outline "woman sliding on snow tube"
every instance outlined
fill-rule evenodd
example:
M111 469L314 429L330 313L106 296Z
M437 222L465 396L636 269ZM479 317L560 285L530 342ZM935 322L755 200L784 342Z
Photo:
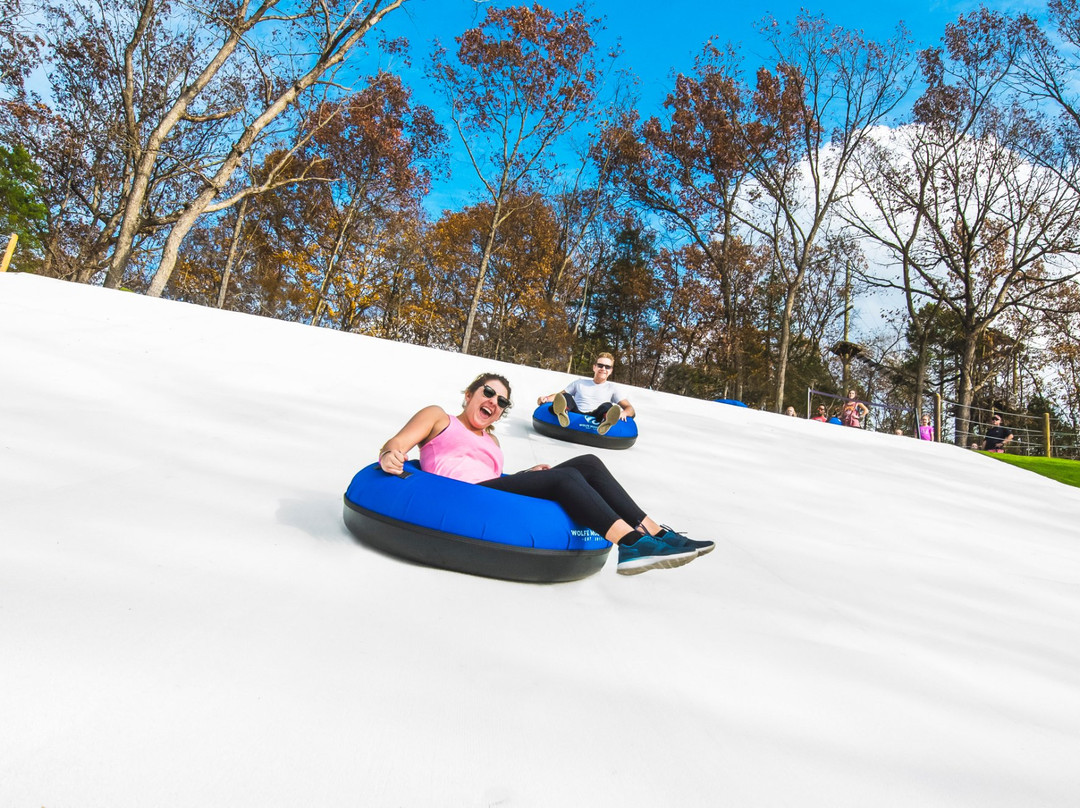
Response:
M598 457L590 455L578 456L555 466L540 464L518 474L502 475L503 453L492 429L511 407L510 383L499 374L481 374L466 388L462 412L454 417L435 404L421 409L380 449L379 467L388 474L402 474L410 451L419 445L421 470L493 489L557 502L572 519L590 528L619 547L618 573L637 574L651 569L678 567L714 549L714 542L692 540L654 521L625 491Z

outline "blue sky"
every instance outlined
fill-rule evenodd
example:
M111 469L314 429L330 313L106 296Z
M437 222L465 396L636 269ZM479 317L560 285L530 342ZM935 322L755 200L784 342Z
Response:
M589 14L606 19L603 46L621 45L620 66L637 76L639 96L638 108L643 117L662 114L662 103L671 86L673 73L690 71L704 43L712 37L738 45L747 60L747 70L771 58L757 31L761 20L769 14L782 24L792 22L802 9L824 16L830 24L864 32L866 38L881 41L893 37L900 22L906 27L916 49L939 45L948 24L981 5L973 0L924 0L904 5L834 0L818 5L805 5L792 0L769 4L670 0L660 3L643 0L601 0L588 5ZM410 0L402 11L389 15L383 27L382 35L403 36L411 40L412 66L397 62L385 66L401 75L414 90L415 100L439 110L438 98L429 87L423 69L436 37L449 49L454 49L454 38L467 29L480 24L490 3L467 0ZM459 210L476 201L479 184L456 134L450 132L450 177L436 180L425 204L429 214L436 218L445 210ZM984 5L1016 13L1024 10L1039 18L1045 17L1045 0L1020 0L1007 5L999 0L990 0ZM876 327L880 320L880 305L862 306L854 329ZM571 0L550 0L542 4L559 13L579 5ZM499 6L510 6L513 0L496 0Z
M769 13L782 23L794 19L801 9L823 14L831 23L863 31L869 38L882 39L891 36L902 20L920 47L938 44L946 24L979 5L969 0L917 2L905 5L839 0L817 5L787 1L776 3L691 2L687 0L669 0L665 4L640 0L603 0L588 5L591 14L606 18L608 43L620 40L624 52L620 62L640 78L643 111L652 111L662 103L672 71L688 71L705 41L714 35L724 41L738 42L749 60L766 55L756 32L758 22ZM455 36L480 22L489 4L472 0L410 0L403 13L397 12L387 19L386 30L409 38L417 56L414 67L418 72L435 36L451 47ZM552 0L543 4L556 11L564 11L578 4L564 0ZM1013 11L1025 6L1023 2L1009 5ZM1036 12L1045 6L1038 2Z
M588 5L590 14L604 18L607 26L602 45L621 44L620 66L636 75L639 82L639 109L644 117L661 113L663 100L669 90L673 73L690 71L695 57L710 37L738 44L748 63L768 60L769 55L757 32L760 21L769 13L782 23L793 21L802 8L825 17L831 24L862 31L869 39L882 40L892 37L902 21L918 48L939 44L946 25L979 5L971 0L925 0L904 6L846 0L833 0L823 5L803 5L792 0L771 4L719 2L705 3L676 0L660 3L637 0L601 0ZM382 27L382 35L403 36L411 40L412 66L406 66L399 60L385 66L401 74L414 91L416 100L438 109L438 99L430 90L423 69L435 37L451 50L455 37L481 22L490 3L472 0L410 0L403 9L388 16ZM451 137L453 178L436 183L426 205L433 216L445 209L459 209L472 200L465 198L477 184L458 142ZM1027 7L1032 14L1041 15L1045 3L1028 4L1022 0L1007 7L1014 12ZM543 4L559 13L578 5L570 0L551 0ZM986 5L1006 7L997 0L992 0ZM498 0L501 6L510 5L509 0Z

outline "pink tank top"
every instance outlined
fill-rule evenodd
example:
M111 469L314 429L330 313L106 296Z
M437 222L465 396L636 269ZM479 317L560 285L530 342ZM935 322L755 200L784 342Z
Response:
M420 448L420 464L424 471L472 483L476 483L496 478L502 474L503 456L500 448L489 434L477 435L465 427L457 417L450 415L449 424L445 429Z

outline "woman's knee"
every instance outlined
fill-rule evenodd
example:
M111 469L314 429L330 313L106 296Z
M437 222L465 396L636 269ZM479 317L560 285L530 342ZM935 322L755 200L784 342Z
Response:
M579 469L571 467L556 467L549 470L551 473L551 483L556 490L573 492L580 489L587 484L586 478Z
M582 454L574 457L562 464L566 467L580 469L587 471L594 470L600 468L606 468L600 458L593 454Z

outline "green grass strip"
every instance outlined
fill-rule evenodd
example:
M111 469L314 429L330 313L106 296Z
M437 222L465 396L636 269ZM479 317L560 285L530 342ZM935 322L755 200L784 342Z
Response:
M1080 462L1067 459L1038 457L993 453L982 453L1000 461L1041 475L1071 486L1080 487Z

